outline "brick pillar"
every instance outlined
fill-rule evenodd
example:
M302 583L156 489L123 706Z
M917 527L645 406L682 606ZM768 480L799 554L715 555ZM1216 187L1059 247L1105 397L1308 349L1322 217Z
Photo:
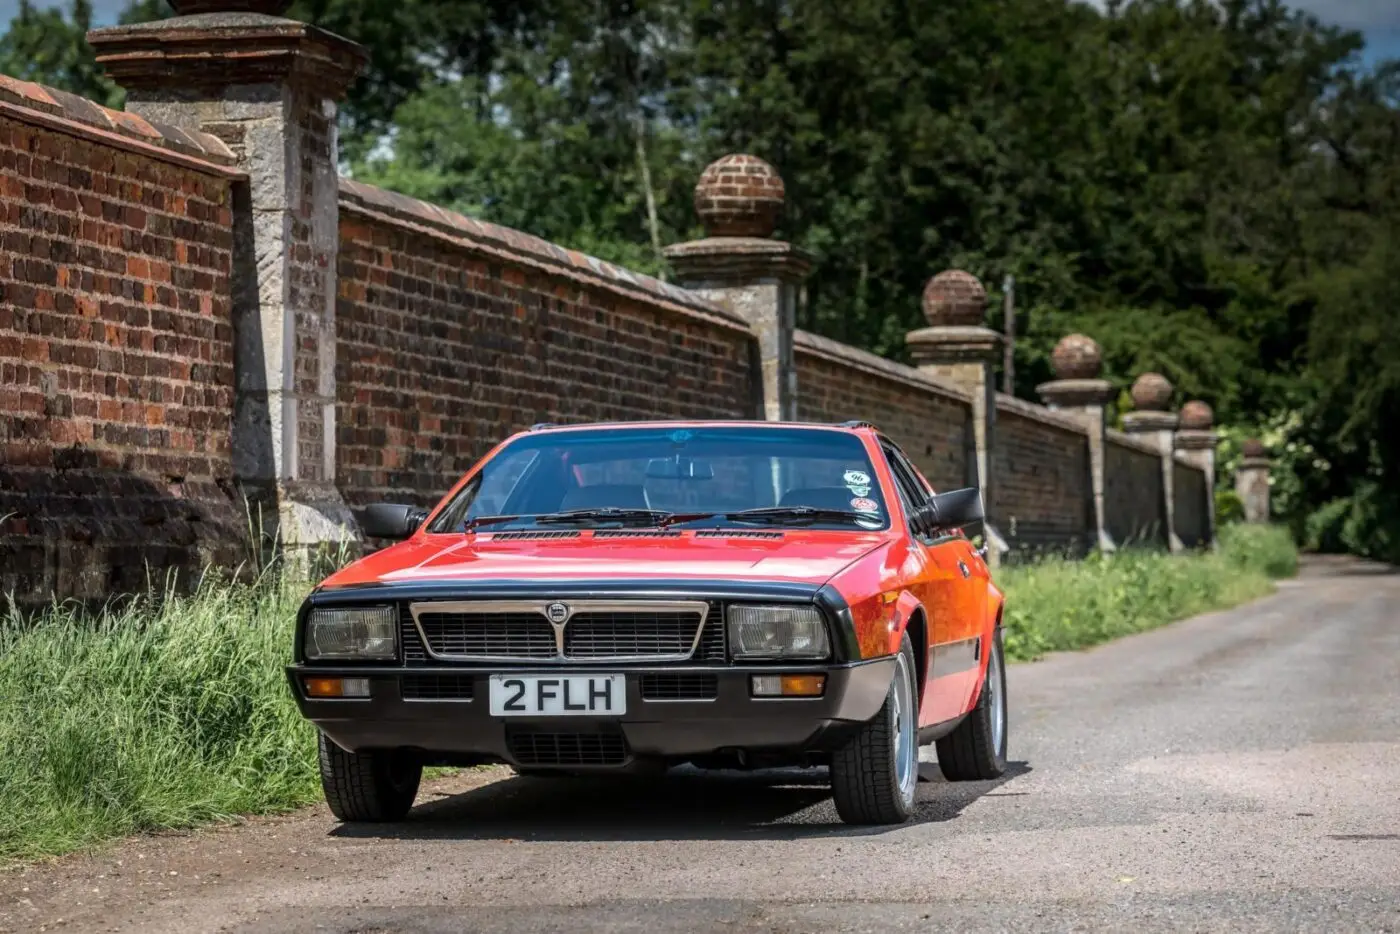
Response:
M1101 350L1095 341L1085 335L1071 334L1062 339L1054 348L1052 359L1056 379L1038 386L1037 391L1046 406L1077 418L1086 426L1091 477L1092 502L1090 535L1100 551L1109 552L1117 549L1109 533L1105 509L1105 476L1106 408L1113 396L1113 385L1100 377L1102 362Z
M160 22L96 29L87 36L106 72L128 92L127 108L147 119L216 135L232 148L249 183L235 190L233 274L236 386L233 456L236 476L247 497L258 506L265 528L293 559L330 543L358 539L355 522L335 486L335 310L338 232L337 105L366 58L360 46L310 25L278 17L287 0L171 0L180 15Z
M664 253L676 273L677 283L745 317L757 336L759 377L755 402L756 416L771 421L797 420L797 380L793 354L793 336L802 284L811 268L811 256L795 245L772 238L784 201L784 182L770 165L755 156L731 153L705 168L695 190L695 207L707 234L705 239L668 246Z
M987 516L985 531L989 562L995 565L1009 548L998 532L993 459L995 440L996 400L994 365L1001 352L1001 336L985 326L987 295L979 279L962 270L948 270L929 279L923 294L923 310L930 326L908 333L906 340L917 368L934 378L957 386L970 395L973 443L967 481L981 488Z
M1257 438L1244 441L1242 452L1243 458L1235 473L1235 490L1241 501L1246 523L1268 523L1271 517L1270 494L1270 461L1265 447Z
M1213 411L1208 404L1198 400L1192 400L1184 404L1180 412L1179 428L1174 439L1175 447L1186 461L1204 472L1206 481L1207 540L1212 548L1216 547L1215 476L1215 451L1219 439L1213 428Z
M1184 547L1174 528L1174 435L1179 423L1178 416L1169 409L1174 389L1170 382L1158 373L1145 373L1138 377L1130 391L1136 410L1123 415L1123 428L1125 432L1141 436L1158 448L1161 458L1163 495L1162 514L1165 522L1164 538L1172 552L1181 552Z

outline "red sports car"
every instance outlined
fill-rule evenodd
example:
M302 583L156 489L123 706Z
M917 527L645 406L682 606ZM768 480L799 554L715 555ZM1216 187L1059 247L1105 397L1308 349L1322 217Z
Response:
M690 763L704 769L828 765L837 811L849 823L898 823L912 814L920 746L936 742L938 766L949 780L993 779L1005 769L1007 712L1000 624L1003 598L964 531L983 520L976 488L935 493L906 456L873 426L720 421L538 426L496 446L431 512L400 505L371 505L361 519L368 536L406 540L359 560L322 582L301 608L289 680L302 714L318 725L323 788L334 815L345 821L395 821L410 811L424 766L506 762L522 773L618 772Z

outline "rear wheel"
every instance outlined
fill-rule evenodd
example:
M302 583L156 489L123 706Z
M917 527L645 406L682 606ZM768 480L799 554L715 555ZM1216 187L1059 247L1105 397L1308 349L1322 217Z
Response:
M918 693L915 686L915 665L911 642L906 634L902 642L889 692L879 712L844 746L832 755L831 778L836 810L844 822L856 824L893 824L905 822L912 815L917 776L917 739Z
M941 772L949 781L965 781L994 779L1002 775L1006 767L1007 733L1007 695L1001 629L997 626L991 639L987 674L977 704L959 726L944 738L936 741L937 760Z
M318 737L320 774L326 800L334 816L344 822L385 822L398 821L405 817L413 805L421 779L422 765L404 754L386 750L351 753L342 749L321 733Z

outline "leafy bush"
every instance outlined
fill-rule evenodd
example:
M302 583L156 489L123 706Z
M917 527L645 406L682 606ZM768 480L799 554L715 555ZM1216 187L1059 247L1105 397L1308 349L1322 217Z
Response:
M1392 563L1400 563L1400 494L1373 481L1359 483L1354 495L1332 500L1308 516L1305 525L1305 545L1309 550L1325 553L1349 553Z
M1232 489L1217 487L1214 494L1216 523L1223 526L1243 521L1244 517L1244 509L1243 502L1237 493Z
M1229 607L1264 595L1272 589L1270 578L1290 575L1296 571L1296 550L1286 530L1277 527L1237 525L1221 530L1220 550L1176 557L1158 551L1130 549L1111 554L1096 554L1078 562L1055 559L1003 569L996 578L1007 599L1003 623L1006 652L1014 660L1031 660L1049 652L1081 648L1208 611Z

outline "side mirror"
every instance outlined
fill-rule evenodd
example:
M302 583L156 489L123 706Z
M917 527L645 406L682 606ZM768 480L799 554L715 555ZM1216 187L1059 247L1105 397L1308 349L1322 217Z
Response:
M984 521L985 515L980 489L975 486L934 495L927 504L918 510L919 521L928 523L926 527L931 530L946 531L961 529Z
M427 518L427 511L414 506L398 504L372 504L364 509L359 516L359 524L362 532L366 537L398 540L406 539L411 536Z

